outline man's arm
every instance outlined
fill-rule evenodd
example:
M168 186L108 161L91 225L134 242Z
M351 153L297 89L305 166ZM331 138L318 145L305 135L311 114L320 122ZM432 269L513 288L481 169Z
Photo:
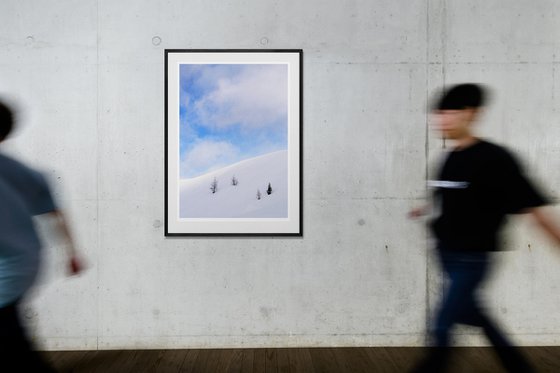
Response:
M542 229L552 238L560 245L560 225L557 220L550 211L549 207L541 206L539 207L531 208L524 211L531 215Z
M61 210L55 209L50 214L54 219L57 232L63 237L67 244L69 259L68 268L71 275L78 274L83 271L83 264L77 253L74 242L64 215Z

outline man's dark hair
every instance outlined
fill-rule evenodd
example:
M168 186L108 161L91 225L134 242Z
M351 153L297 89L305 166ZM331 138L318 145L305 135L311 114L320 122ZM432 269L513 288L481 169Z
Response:
M11 132L14 126L14 114L12 110L4 103L0 100L0 141L4 141Z
M486 103L487 90L481 85L469 83L459 84L443 90L442 94L436 98L433 108L435 110L460 110L468 108L479 108L485 105Z

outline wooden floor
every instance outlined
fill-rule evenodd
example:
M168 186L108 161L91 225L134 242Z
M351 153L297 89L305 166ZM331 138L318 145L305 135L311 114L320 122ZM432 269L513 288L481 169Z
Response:
M98 372L103 373L120 372L200 372L217 373L221 372L262 373L314 373L407 372L427 351L421 348L393 347L376 347L374 348L303 348L281 349L227 349L187 350L142 350L45 352L44 355L59 372ZM480 372L497 373L504 372L491 348L481 347L466 348L460 347L454 349L449 371L455 373ZM560 372L560 347L526 347L522 349L538 372Z

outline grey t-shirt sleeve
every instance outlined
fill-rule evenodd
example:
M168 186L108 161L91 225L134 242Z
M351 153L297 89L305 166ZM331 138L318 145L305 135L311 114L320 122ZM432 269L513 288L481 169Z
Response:
M56 205L46 178L39 172L7 156L0 154L0 179L24 201L27 210L30 215L38 215L50 212L56 210Z
M47 181L43 175L38 172L33 171L34 187L29 189L30 194L27 199L28 207L32 215L39 215L51 212L56 210L56 205Z

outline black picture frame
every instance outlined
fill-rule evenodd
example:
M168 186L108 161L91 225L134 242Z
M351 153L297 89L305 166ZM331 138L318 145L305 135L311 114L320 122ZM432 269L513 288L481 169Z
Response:
M299 49L165 49L164 89L165 185L165 236L280 236L303 237L303 51ZM236 184L234 173L243 173L243 179ZM256 193L250 198L251 189Z

